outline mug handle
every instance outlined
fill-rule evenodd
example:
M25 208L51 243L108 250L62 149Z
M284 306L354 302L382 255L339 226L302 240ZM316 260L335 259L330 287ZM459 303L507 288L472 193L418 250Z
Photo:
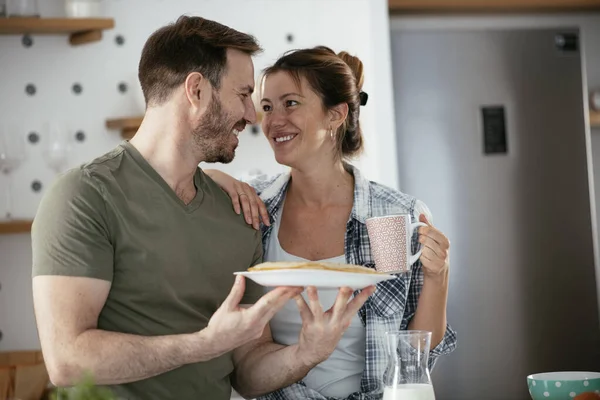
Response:
M410 225L410 235L411 239L414 234L414 230L418 227L423 226L429 226L425 223L421 222L417 222ZM422 249L415 254L410 256L409 259L409 266L411 266L420 258L422 251Z

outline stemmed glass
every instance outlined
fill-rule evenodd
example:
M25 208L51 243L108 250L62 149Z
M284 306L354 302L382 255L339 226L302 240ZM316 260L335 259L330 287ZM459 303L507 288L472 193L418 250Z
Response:
M5 10L6 16L11 17L40 17L38 0L5 0Z
M23 136L19 134L17 130L4 125L0 129L0 169L6 183L5 197L6 205L6 209L5 220L12 220L12 192L11 194L12 184L10 175L25 159L25 144Z
M42 143L44 143L43 157L50 168L54 170L56 174L59 174L66 169L68 162L68 156L70 148L67 129L58 123L45 123L45 137L42 138Z

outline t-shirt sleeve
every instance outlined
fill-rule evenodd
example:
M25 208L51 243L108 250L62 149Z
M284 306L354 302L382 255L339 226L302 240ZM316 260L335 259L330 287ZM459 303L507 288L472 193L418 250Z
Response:
M250 279L245 278L246 288L244 296L240 304L253 304L257 302L264 294L264 288L256 283ZM255 239L256 243L255 251L252 263L249 267L259 264L263 261L263 247L261 235L261 231L257 231L255 235Z
M32 226L32 253L33 261L32 272L33 276L50 275L89 277L112 281L113 273L114 250L110 239L105 202L101 187L85 169L74 169L59 177L50 188L41 201Z

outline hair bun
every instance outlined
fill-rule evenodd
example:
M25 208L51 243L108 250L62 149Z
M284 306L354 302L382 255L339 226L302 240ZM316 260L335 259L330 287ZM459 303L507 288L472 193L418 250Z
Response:
M340 58L349 66L353 73L356 79L357 87L358 91L361 91L364 81L363 64L361 60L357 57L352 55L345 51L343 51L337 54L339 58Z

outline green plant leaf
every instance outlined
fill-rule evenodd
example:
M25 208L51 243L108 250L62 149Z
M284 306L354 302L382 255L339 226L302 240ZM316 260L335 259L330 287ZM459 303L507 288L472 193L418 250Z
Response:
M56 388L51 395L51 400L117 400L117 398L108 388L96 386L92 374L86 374L79 382L72 387L68 388Z

